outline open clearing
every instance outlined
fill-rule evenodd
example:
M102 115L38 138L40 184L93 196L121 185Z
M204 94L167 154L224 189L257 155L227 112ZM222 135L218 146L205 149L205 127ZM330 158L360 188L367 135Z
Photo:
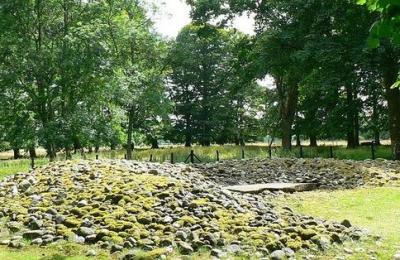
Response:
M330 259L340 256L350 259L363 259L368 258L389 259L397 252L399 244L399 213L400 194L398 173L399 167L397 162L381 161L354 162L316 159L257 159L194 165L141 163L122 160L69 161L50 164L27 175L19 174L8 178L1 185L1 210L3 217L2 244L10 243L2 247L0 259L62 259L66 256L76 259L85 259L87 254L95 254L96 259L127 257L150 259L161 257L175 259L188 254L194 259L209 259L211 255L223 258L230 257L248 259L282 253L287 256L311 258ZM320 190L290 194L265 190L259 194L228 193L222 189L231 183L246 184L262 182L314 182L319 184Z

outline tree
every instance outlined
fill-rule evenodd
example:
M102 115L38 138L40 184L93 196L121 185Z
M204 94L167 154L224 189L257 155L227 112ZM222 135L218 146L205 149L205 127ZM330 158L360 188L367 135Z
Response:
M227 91L225 79L229 70L226 54L228 54L228 36L226 32L210 25L199 25L191 24L182 29L176 40L170 54L171 80L170 95L175 104L175 127L183 130L184 140L186 146L190 146L196 140L202 145L209 145L211 144L216 126L220 124L217 117L224 105L225 96L224 95Z
M133 140L133 135L135 131L144 131L146 135L153 136L156 131L151 129L162 120L166 119L168 104L165 94L163 77L165 72L165 64L164 64L166 49L164 42L152 31L152 24L146 15L146 11L139 1L131 0L133 1L122 1L104 2L103 10L109 10L109 15L104 17L108 32L108 43L112 50L111 59L113 66L114 74L109 78L111 93L114 101L126 114L127 158L132 160Z
M370 11L379 13L380 17L373 25L368 43L369 43L370 47L376 48L380 46L380 66L383 78L383 85L386 91L386 96L388 104L389 116L389 126L391 138L393 158L400 161L400 108L398 104L400 103L400 89L397 87L400 86L400 80L398 80L400 67L399 59L400 55L399 49L400 41L400 3L395 0L358 0L358 4L366 5Z

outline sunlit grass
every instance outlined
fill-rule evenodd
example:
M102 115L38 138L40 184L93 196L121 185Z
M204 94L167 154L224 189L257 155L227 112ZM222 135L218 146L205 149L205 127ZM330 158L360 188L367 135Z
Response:
M376 251L378 259L390 259L400 248L400 188L388 188L366 188L351 190L326 192L328 191L320 191L301 193L290 195L280 201L283 205L288 206L303 214L315 216L331 220L340 221L347 219L355 226L362 227L368 229L372 234L381 236L383 239L381 244L371 241L367 241L361 244L353 243L346 244L345 246L357 248L363 247L366 252L356 252L347 259L368 259L367 252L371 250ZM330 255L335 256L338 251L332 250L324 255L325 259Z

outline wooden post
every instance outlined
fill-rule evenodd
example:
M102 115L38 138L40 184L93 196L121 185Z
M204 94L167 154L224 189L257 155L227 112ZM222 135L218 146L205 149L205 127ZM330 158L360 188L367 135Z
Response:
M241 158L244 159L245 158L245 154L244 149L245 148L241 147Z
M333 146L330 146L330 158L334 158L333 151Z
M124 154L124 158L126 161L127 157L127 154Z
M216 157L218 163L220 160L219 152L217 149L216 153L217 159Z
M371 148L372 160L375 160L376 159L375 150L375 143L373 142L371 142Z
M270 145L268 149L269 158L271 159L272 157L272 150Z
M171 153L170 158L170 163L173 164L174 164L174 155L175 154Z
M96 155L96 160L100 159L99 158L99 155L97 153Z
M190 157L190 161L193 165L194 161L194 152L195 151L191 150Z
M151 163L153 159L153 155L151 154L150 154L150 161Z
M35 159L32 155L31 158L31 169L35 169Z
M303 158L304 157L303 150L303 146L301 145L299 146L300 150L300 158Z

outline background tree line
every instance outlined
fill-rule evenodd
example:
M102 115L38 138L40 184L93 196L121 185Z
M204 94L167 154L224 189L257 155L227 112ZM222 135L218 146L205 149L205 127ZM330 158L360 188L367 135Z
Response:
M393 23L390 17L399 17L399 5L393 2L394 9L375 8L370 10L351 1L296 0L242 1L213 0L187 1L192 7L193 23L184 27L175 40L164 39L156 33L147 11L150 7L142 0L95 0L87 1L65 0L11 0L0 3L0 134L3 149L13 149L15 157L19 158L19 149L25 149L34 157L36 147L43 146L52 160L60 150L69 156L71 152L86 148L90 150L106 146L113 149L123 146L131 159L134 144L146 143L157 149L159 140L168 140L174 143L207 145L231 143L240 144L260 140L265 136L282 139L282 146L290 150L293 135L298 140L308 138L313 146L320 139L346 139L349 148L359 146L361 135L379 142L382 135L389 135L392 141L394 158L400 159L400 93L398 88L392 88L397 79L399 70L398 23ZM232 17L245 13L255 15L255 36L246 35L228 27ZM259 82L267 76L273 77L275 87L267 87ZM370 33L371 25L377 22L374 28Z

